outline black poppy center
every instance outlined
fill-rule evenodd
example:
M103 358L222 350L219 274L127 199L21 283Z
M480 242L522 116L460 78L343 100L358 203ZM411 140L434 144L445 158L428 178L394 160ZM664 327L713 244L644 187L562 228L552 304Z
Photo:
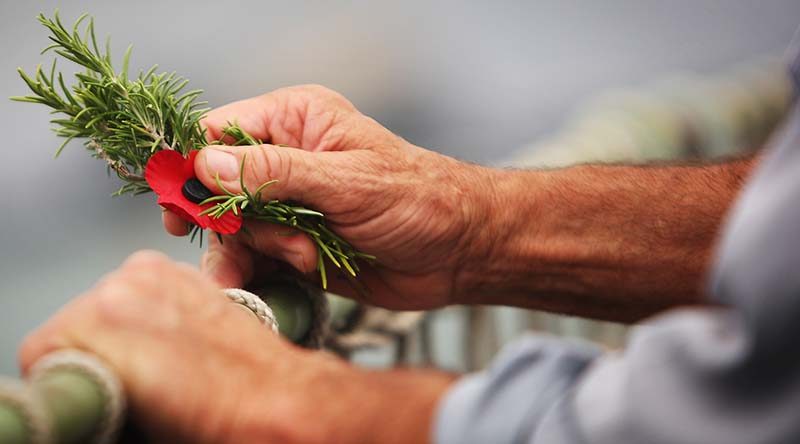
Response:
M182 194L190 201L198 204L213 196L213 193L201 182L196 178L190 178L182 185Z

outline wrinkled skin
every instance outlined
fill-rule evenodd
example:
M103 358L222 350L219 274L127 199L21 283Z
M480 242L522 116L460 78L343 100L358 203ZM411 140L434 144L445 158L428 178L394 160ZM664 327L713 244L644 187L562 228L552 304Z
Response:
M333 278L330 286L335 292L363 299L370 303L396 309L433 308L457 302L461 296L459 273L463 263L485 254L486 243L476 244L487 200L491 193L492 173L487 169L458 161L412 145L361 113L341 95L319 86L302 86L278 90L259 97L234 103L212 111L204 121L209 139L217 139L226 123L235 121L254 136L272 144L252 147L209 146L197 156L195 167L197 175L206 186L219 193L214 177L218 172L226 189L240 191L238 165L244 160L244 183L251 190L270 180L277 179L278 183L270 189L270 197L297 201L326 215L331 228L359 249L378 258L376 266L366 266L358 280L368 289L365 294L356 294L346 280ZM305 235L287 236L287 229L263 223L249 222L248 233L226 238L222 244L213 239L202 263L202 269L222 286L241 287L254 276L269 271L268 257L282 259L314 280L317 260L316 248ZM186 223L173 214L165 213L164 222L168 231L177 235L187 234ZM234 155L227 159L220 152Z
M23 373L46 353L63 348L77 348L98 355L119 375L130 403L132 420L146 437L146 442L169 443L305 443L366 442L366 438L381 442L415 442L427 440L430 412L451 378L439 374L400 372L366 372L333 357L296 348L257 322L253 316L227 300L212 282L188 265L176 264L158 252L140 252L66 307L26 339L19 353ZM386 425L386 436L369 431L377 420ZM393 409L416 413L410 416L386 415Z
M551 171L499 171L466 164L409 144L359 112L340 95L315 85L284 89L214 110L204 122L210 139L217 139L224 124L235 120L251 134L274 145L247 147L210 146L196 156L195 171L205 185L217 192L216 174L228 190L239 191L239 167L245 159L243 179L250 189L277 178L271 197L296 201L325 213L332 228L357 248L379 259L358 278L367 288L366 301L392 308L428 308L457 303L507 304L622 321L635 320L671 306L705 301L700 286L721 219L757 160L752 158L705 166L583 166ZM20 355L24 370L48 351L73 346L100 355L119 373L132 402L134 419L154 442L185 443L428 443L436 405L452 380L448 375L421 371L367 372L322 354L299 350L273 335L219 295L215 285L238 288L275 270L276 261L287 262L314 280L317 250L308 238L269 224L250 223L248 232L217 241L213 236L200 273L153 253L140 253L58 314L25 342ZM163 214L166 229L175 235L186 235L187 224L169 212ZM338 293L354 295L347 281L332 279L331 288Z

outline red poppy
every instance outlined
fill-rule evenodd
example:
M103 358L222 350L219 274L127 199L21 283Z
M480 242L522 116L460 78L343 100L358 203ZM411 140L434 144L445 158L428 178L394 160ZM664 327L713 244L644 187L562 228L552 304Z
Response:
M197 179L194 170L194 160L199 150L192 150L186 158L176 151L172 150L161 150L152 155L148 161L145 170L145 178L149 186L158 196L158 203L187 221L201 227L222 234L234 234L240 230L242 223L242 218L228 211L219 218L199 214L214 204L210 203L203 205L198 204L205 198L212 195ZM196 191L200 186L200 193Z

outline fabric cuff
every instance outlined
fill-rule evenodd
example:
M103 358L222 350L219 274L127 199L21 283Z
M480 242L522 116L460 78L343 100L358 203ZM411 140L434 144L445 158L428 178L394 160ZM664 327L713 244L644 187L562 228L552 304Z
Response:
M489 443L500 444L526 442L525 438L533 435L542 419L574 384L590 362L601 354L601 349L589 343L538 335L529 335L505 347L487 371L465 376L450 389L439 405L433 433L435 444L454 444Z

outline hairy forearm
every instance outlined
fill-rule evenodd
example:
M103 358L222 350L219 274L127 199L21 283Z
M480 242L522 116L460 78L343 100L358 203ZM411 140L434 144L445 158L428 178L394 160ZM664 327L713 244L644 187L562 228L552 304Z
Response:
M461 276L464 294L475 295L464 302L514 305L618 321L632 321L673 305L702 303L705 277L721 223L756 161L755 157L708 165L658 166L587 165L548 171L493 171L489 173L494 185L494 195L485 229L477 231L482 240L475 245L490 245L481 254L485 259L465 268Z
M315 354L300 368L295 369L298 374L314 373L306 389L299 393L286 393L282 400L275 403L274 394L250 396L250 407L242 409L252 419L250 427L238 436L247 436L250 441L269 442L296 443L344 443L383 444L426 443L431 442L434 418L438 404L450 386L457 379L456 375L434 370L412 369L370 370L357 367L323 354ZM273 404L264 403L266 398L272 400ZM243 442L238 437L232 442Z
M367 377L371 384L359 387L361 395L366 387L371 387L372 396L365 397L371 404L372 421L362 423L365 427L360 435L348 442L357 442L375 444L394 444L415 443L424 444L432 441L434 422L438 405L447 390L455 380L456 376L438 371L397 369L388 371L371 371ZM363 399L358 399L358 406L364 407Z

